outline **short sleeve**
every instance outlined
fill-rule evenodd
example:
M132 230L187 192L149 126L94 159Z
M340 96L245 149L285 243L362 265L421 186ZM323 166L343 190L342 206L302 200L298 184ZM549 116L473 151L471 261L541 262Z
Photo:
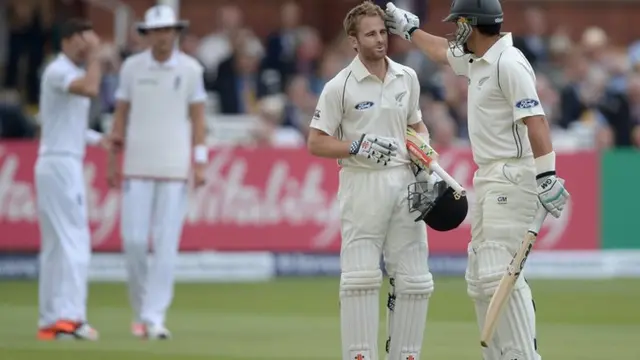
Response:
M342 120L342 97L340 93L340 89L331 81L324 88L321 93L311 122L310 127L320 130L331 136L335 134Z
M410 72L411 78L411 87L409 107L409 112L407 122L408 125L413 125L422 122L422 114L420 106L420 84L415 71L411 70Z
M69 92L69 88L72 82L82 77L82 74L75 70L70 68L66 68L61 66L59 66L52 69L48 77L49 82L54 89L64 92Z
M132 84L133 80L131 74L131 62L127 61L126 60L120 70L119 76L118 87L115 94L115 99L122 101L127 101L127 102L131 100Z
M450 47L447 51L447 59L452 69L456 75L468 77L469 73L469 62L471 58L471 54L465 54L458 48L452 48Z
M506 99L513 108L513 120L517 121L526 117L535 116L544 116L545 114L536 89L536 80L534 71L528 62L523 58L521 59L502 59L498 65L499 73L499 84Z
M200 65L196 71L194 84L193 88L190 92L189 97L189 103L193 104L196 103L201 103L206 101L207 96L204 85L204 70Z

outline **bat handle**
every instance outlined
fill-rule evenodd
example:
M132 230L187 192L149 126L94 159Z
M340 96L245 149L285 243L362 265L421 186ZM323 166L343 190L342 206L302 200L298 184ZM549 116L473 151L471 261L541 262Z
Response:
M548 211L539 202L538 206L539 206L535 217L534 220L529 229L529 233L530 232L536 235L538 234L548 214Z
M466 190L435 161L432 161L428 167L435 173L451 187L454 191L462 196L466 196Z

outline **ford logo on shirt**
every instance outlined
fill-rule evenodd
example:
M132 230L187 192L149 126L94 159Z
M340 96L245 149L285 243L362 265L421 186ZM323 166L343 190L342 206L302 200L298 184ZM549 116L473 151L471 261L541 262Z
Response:
M537 100L533 99L524 99L519 101L515 104L516 108L522 109L526 109L533 108L539 105L539 103Z
M373 107L374 103L370 101L363 101L365 102L361 102L356 105L355 104L355 109L358 110L365 110L370 108Z

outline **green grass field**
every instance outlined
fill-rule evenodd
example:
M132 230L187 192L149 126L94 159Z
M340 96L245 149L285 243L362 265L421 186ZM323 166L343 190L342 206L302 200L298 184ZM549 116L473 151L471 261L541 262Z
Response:
M100 342L36 342L35 337L37 313L37 288L35 282L0 282L0 360L34 360L44 357L71 360L90 360L204 359L229 360L287 359L334 360L340 358L337 289L337 279L288 279L256 284L179 284L176 289L176 298L167 322L175 337L170 342L150 342L133 339L129 334L130 316L123 284L92 284L90 296L90 320L101 332ZM533 280L532 284L538 308L539 347L543 358L570 360L640 359L640 280L592 281L551 281ZM464 280L457 278L436 278L436 292L432 298L422 359L444 360L453 359L480 359L479 337L470 300L466 296ZM381 317L381 330L384 329L384 317Z

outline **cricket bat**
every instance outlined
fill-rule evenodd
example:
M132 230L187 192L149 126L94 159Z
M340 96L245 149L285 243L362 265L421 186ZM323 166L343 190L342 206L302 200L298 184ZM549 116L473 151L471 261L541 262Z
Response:
M480 342L482 347L488 347L497 327L500 314L504 306L509 299L516 282L522 271L536 240L537 236L548 213L546 209L540 204L534 220L526 234L520 248L515 254L507 268L506 272L501 279L497 289L492 297L486 314L484 326L481 332L481 340Z
M451 176L437 163L438 154L427 142L427 141L412 128L408 126L406 133L406 145L411 159L415 165L425 170L429 170L435 173L453 189L458 196L466 196L466 190Z

